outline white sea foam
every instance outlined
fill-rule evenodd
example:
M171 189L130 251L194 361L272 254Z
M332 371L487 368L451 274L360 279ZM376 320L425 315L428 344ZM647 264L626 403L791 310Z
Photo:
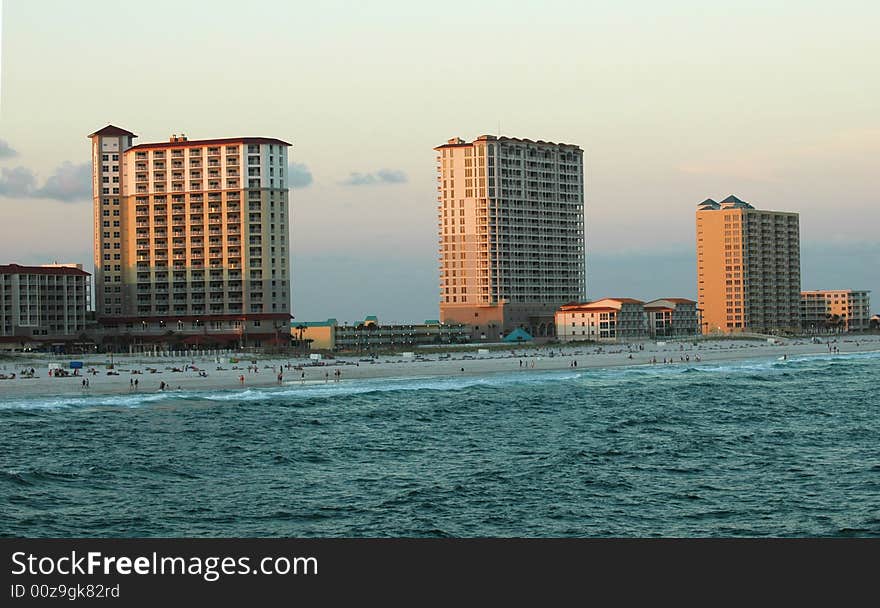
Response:
M304 384L294 381L275 387L201 391L197 390L131 393L111 395L92 395L23 397L0 402L0 410L20 409L31 410L130 408L185 402L245 403L261 401L274 401L293 402L311 399L336 398L353 395L402 391L455 391L478 387L495 388L518 385L534 385L570 381L576 381L579 386L602 385L645 379L671 379L687 373L721 374L725 375L748 374L771 374L789 371L796 372L843 362L880 358L880 350L862 353L798 355L783 360L773 359L757 359L726 362L691 362L591 369L517 372L503 372L479 376L433 376L347 380L327 383L311 381Z

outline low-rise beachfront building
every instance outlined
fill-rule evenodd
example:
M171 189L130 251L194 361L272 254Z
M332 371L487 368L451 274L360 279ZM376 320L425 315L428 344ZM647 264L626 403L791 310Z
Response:
M566 304L559 308L555 313L556 333L558 340L563 342L576 341L625 341L629 339L644 339L647 335L646 321L643 302L632 298L604 298L591 302Z
M686 337L701 334L696 301L684 298L661 298L643 304L646 316L648 333L652 338L661 338Z
M25 345L33 347L46 343L75 340L86 330L86 316L90 300L90 274L84 271L81 264L55 264L36 266L23 266L16 264L0 265L0 341L8 350Z
M345 323L341 324L335 319L318 322L291 323L291 335L293 339L308 343L312 350L367 351L408 346L465 343L470 341L471 327L463 324L445 324L437 320L427 320L422 324L381 324L376 316L367 316L364 320L353 324Z
M825 332L858 331L869 329L871 316L869 290L817 290L801 292L801 315L803 329L812 332Z

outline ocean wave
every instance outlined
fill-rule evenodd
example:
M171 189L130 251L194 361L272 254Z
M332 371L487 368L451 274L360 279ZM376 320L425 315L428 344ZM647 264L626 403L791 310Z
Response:
M401 393L413 391L427 392L469 391L482 389L493 390L515 386L533 386L539 388L550 383L570 383L579 388L600 387L623 382L640 384L661 381L676 381L679 377L695 383L716 375L741 377L746 380L763 381L779 374L807 374L821 372L830 366L850 367L862 361L873 361L880 357L880 350L860 353L799 355L781 359L777 357L720 362L678 362L671 364L648 364L620 367L598 368L584 368L575 372L570 370L499 372L478 376L420 376L401 378L350 379L340 382L301 384L294 380L278 387L219 390L172 390L163 392L59 396L27 396L0 402L0 410L50 410L132 408L187 403L281 403L294 406L358 395Z

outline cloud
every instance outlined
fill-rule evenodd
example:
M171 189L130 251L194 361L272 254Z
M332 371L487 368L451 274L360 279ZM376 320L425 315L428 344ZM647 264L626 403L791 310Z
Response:
M288 182L291 187L298 188L304 188L312 184L313 180L313 177L310 170L305 164L299 163L291 163L288 169Z
M90 165L86 163L75 165L69 161L62 164L52 175L48 177L43 187L37 190L35 194L35 198L45 198L67 202L90 199L92 195L92 173Z
M9 197L30 197L32 193L35 189L36 179L34 174L31 170L24 167L16 167L12 169L0 168L0 196Z
M354 172L350 173L349 177L340 182L342 185L355 186L377 184L394 184L407 182L407 177L404 171L388 169L381 169L372 173L362 173Z
M68 161L59 166L46 180L42 186L37 187L37 178L33 171L25 167L16 167L12 169L0 169L0 196L10 198L27 198L56 200L63 202L71 202L90 199L92 195L91 183L92 177L91 169L89 163L75 164Z
M16 156L17 156L17 152L4 140L0 139L0 159L10 158Z

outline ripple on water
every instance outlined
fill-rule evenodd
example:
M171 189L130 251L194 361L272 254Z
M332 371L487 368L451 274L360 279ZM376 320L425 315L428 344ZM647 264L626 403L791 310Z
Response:
M13 399L0 403L0 491L7 497L0 535L53 536L504 536L879 536L880 462L874 457L880 424L880 398L871 380L880 373L880 354L863 353L850 356L810 356L763 360L486 376L353 381L337 384L239 390Z

